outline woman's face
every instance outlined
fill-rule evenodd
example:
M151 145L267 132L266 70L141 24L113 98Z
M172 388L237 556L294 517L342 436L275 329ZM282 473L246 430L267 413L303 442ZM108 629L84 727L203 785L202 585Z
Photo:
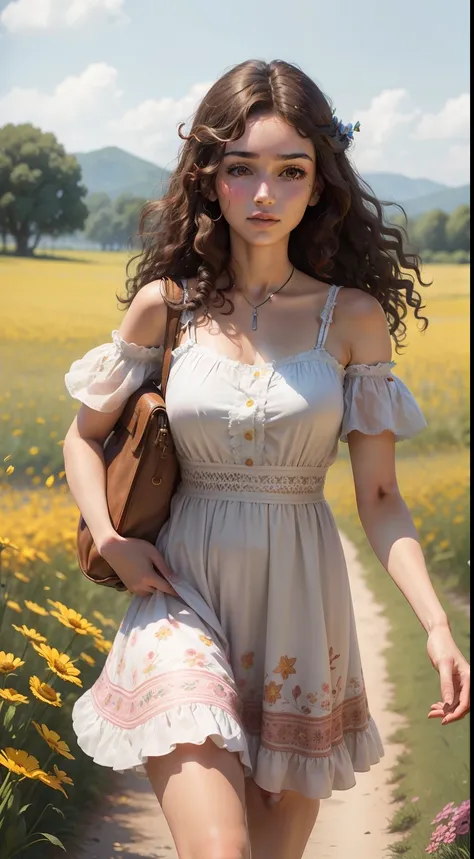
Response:
M314 205L317 201L315 149L311 140L300 136L294 127L272 114L248 121L244 135L239 139L226 144L224 156L217 172L215 190L210 199L219 201L221 210L231 229L247 242L255 246L271 245L285 237L300 223L308 205ZM268 216L272 220L258 219L257 215Z

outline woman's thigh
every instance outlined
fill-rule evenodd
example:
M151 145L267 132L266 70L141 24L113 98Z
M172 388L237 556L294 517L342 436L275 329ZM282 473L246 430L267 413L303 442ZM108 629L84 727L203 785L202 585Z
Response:
M247 816L250 838L252 859L301 859L317 818L321 801L308 798L294 791L288 790L283 791L280 801L274 805L268 806L265 793L251 778L246 778L246 794Z
M146 772L170 828L180 859L250 859L250 849L246 819L244 773L238 754L220 748L209 738L203 745L179 744L175 750L166 756L150 757L145 765Z

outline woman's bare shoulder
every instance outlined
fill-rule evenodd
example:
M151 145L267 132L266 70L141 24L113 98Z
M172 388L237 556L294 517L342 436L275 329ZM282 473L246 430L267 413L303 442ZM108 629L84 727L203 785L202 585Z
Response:
M357 288L345 287L338 293L339 315L339 324L342 336L350 350L352 363L371 363L377 361L389 361L391 357L391 341L388 322L385 312L380 303L375 297Z
M124 340L146 346L155 346L162 345L166 328L167 306L164 300L164 281L160 279L151 282L140 288L133 298L119 329L119 333Z

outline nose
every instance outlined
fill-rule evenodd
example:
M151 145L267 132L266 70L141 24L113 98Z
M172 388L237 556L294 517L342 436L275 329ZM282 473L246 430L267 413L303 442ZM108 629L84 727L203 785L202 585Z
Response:
M270 205L275 202L275 196L268 181L261 180L258 185L254 196L254 200L255 204L263 204Z

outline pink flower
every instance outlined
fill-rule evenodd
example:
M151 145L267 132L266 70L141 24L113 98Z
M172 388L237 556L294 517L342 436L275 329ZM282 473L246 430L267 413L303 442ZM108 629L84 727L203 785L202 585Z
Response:
M418 802L420 798L419 796L415 796L414 798L413 796L411 802L414 803Z
M292 694L295 700L301 695L301 689L299 685L298 685L294 687L292 691Z
M456 838L456 831L454 828L450 828L446 834L445 833L444 842L445 844L449 844L454 842Z
M457 835L462 836L468 834L470 831L470 824L469 820L465 819L464 819L457 824L456 833Z

